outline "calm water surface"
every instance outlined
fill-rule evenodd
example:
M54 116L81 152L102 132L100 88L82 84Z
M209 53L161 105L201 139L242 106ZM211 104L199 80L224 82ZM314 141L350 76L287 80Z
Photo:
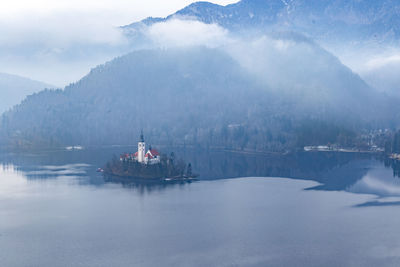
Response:
M148 184L111 180L96 172L113 154L123 152L121 148L31 153L0 153L0 266L263 266L400 266L400 181L390 164L366 155L323 153L313 153L281 156L267 155L248 155L224 152L175 151L177 155L191 161L195 171L200 174L201 181L184 184Z

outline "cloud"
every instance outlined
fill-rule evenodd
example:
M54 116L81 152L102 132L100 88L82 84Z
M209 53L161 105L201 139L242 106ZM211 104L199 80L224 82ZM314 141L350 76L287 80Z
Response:
M8 21L0 20L0 47L28 45L32 45L55 49L65 48L72 45L91 44L102 44L115 45L124 41L124 37L118 28L86 15L85 13L64 13L54 13L45 17L38 15L32 15L24 19L23 21L17 20L10 23Z
M370 53L370 56L360 57L360 61L364 60L356 70L359 72L363 79L367 82L373 87L391 96L400 96L400 51L393 49L388 48L389 51L384 54L376 54Z
M116 57L135 49L135 44L131 45L126 37L119 28L108 24L101 20L97 21L94 16L88 16L84 13L65 13L61 12L43 17L30 17L29 19L32 23L17 21L10 26L0 19L0 72L14 73L60 86L73 82L81 78L92 68ZM230 41L228 31L217 25L209 25L197 21L181 20L172 20L167 22L154 25L145 30L144 37L150 40L153 46L160 47L203 45L211 47L215 47L225 44Z
M124 25L143 19L147 16L166 16L189 4L194 1L188 0L172 0L167 3L161 3L157 0L140 1L136 0L60 0L56 1L50 0L39 0L35 1L25 0L14 0L2 4L0 11L0 47L9 45L46 43L50 48L75 44L91 44L95 43L115 45L125 40L123 34L119 31L118 27ZM216 3L223 4L235 2L231 0L217 0Z
M367 69L368 70L372 70L377 69L390 65L396 64L400 64L400 53L396 53L394 54L383 56L376 56L368 60L367 61L365 65Z
M136 0L39 0L35 1L27 0L14 0L3 2L0 11L0 72L6 72L20 75L60 86L73 82L84 76L92 68L113 58L129 51L129 43L118 27L143 19L148 16L166 16L191 3L193 0L172 0L164 3L157 0L142 1ZM214 3L225 4L236 2L231 0L215 0Z
M60 86L76 81L88 72L92 68L126 51L127 41L119 29L109 24L93 15L91 16L84 12L60 12L45 15L34 13L24 19L15 18L11 20L0 18L0 72L13 73Z
M194 20L171 19L165 22L157 23L153 25L146 30L145 34L156 46L165 47L197 46L201 45L215 48L226 44L230 42L229 32L225 29L215 24L207 24Z
M45 15L64 12L83 12L89 14L95 15L99 13L103 13L103 19L112 19L111 24L120 25L143 19L148 16L158 16L165 17L195 1L191 0L171 0L167 1L153 0L148 0L144 1L140 0L56 0L58 1L50 0L14 0L12 1L3 1L0 10L0 17L8 20L16 18L23 18L33 14L38 14ZM210 2L222 5L231 4L239 0L214 0Z
M380 43L378 45L374 44L361 44L352 46L348 45L337 46L324 43L324 47L328 47L328 49L338 56L343 63L357 73L372 87L391 96L400 96L400 75L398 75L400 68L400 50L398 47L394 47L390 44Z

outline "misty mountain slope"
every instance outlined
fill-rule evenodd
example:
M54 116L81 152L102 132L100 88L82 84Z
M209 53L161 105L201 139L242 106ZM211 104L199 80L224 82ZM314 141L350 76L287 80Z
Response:
M272 89L285 95L285 98L295 98L296 102L300 102L304 105L314 106L318 104L325 105L335 109L351 108L353 112L359 114L366 111L365 103L370 103L384 101L384 97L377 95L375 91L368 86L360 77L345 66L335 57L308 39L300 35L285 33L287 34L276 34L272 37L265 36L248 43L243 47L239 45L240 48L236 50L234 45L231 51L232 54L245 68L254 73Z
M103 66L98 67L80 81L68 87L63 91L45 91L30 97L6 116L2 125L13 133L28 133L42 140L58 138L60 142L73 143L120 143L133 142L141 128L158 130L161 138L168 138L164 134L172 134L178 130L181 138L182 131L189 131L193 126L202 127L221 124L225 120L242 122L246 113L246 99L252 95L253 87L242 75L238 66L231 58L217 51L196 50L187 52L181 51L142 51L118 58ZM235 103L240 108L227 111Z
M205 2L197 2L190 5L165 18L149 18L142 22L134 23L123 27L127 32L137 30L144 25L148 26L175 18L186 19L194 19L209 24L214 23L233 31L240 31L258 28L273 30L295 31L306 35L316 40L328 42L338 42L349 41L354 44L360 41L369 43L396 42L400 39L400 5L398 1L390 0L377 1L371 0L266 0L242 0L237 3L225 6L221 6Z
M328 120L342 125L357 120L363 125L372 128L393 126L385 123L399 121L396 112L398 99L389 97L368 86L359 76L344 65L334 56L304 36L292 33L277 33L272 36L265 36L250 42L246 42L245 48L233 49L232 55L248 70L252 72L273 91L277 92L286 101L291 100L296 111L300 114L309 114L309 117L321 116Z
M321 51L315 48L304 65L321 61L321 65L303 69L306 79L300 74L296 77L297 69L288 71L289 65L301 59L288 52L289 59L279 54L275 56L283 59L281 66L276 64L263 43L250 50L256 53L257 61L251 53L244 59L235 54L237 47L228 53L221 50L197 47L184 49L147 50L134 52L93 69L86 77L62 90L53 91L49 90L32 95L2 117L0 128L1 140L13 145L58 145L75 144L90 145L113 144L136 144L138 131L143 128L149 141L158 144L178 144L227 147L238 149L267 150L279 150L296 146L299 133L303 124L317 122L315 129L320 130L319 135L309 142L333 142L344 128L364 127L377 122L388 123L380 120L385 116L385 105L380 96L372 91L365 94L363 90L371 90L360 79L331 56L321 55ZM316 85L307 91L310 83ZM273 84L271 76L275 78L277 84ZM274 71L270 64L277 66ZM299 88L294 94L288 93ZM322 70L317 73L313 68ZM308 77L315 77L309 82ZM250 69L247 64L254 65ZM290 78L290 82L282 83Z
M55 88L54 86L19 76L2 73L0 73L0 114L7 110L11 108L15 105L20 103L26 96L44 89L47 88Z
M400 59L392 62L387 62L383 64L372 69L368 69L363 71L362 76L367 83L381 91L386 93L391 96L398 98L400 98Z
M398 69L400 65L399 61L400 21L400 2L393 0L376 1L371 0L243 0L225 7L207 2L197 2L190 5L165 18L150 18L122 27L123 31L134 47L152 46L153 30L160 30L162 23L168 25L173 29L167 34L174 35L174 28L181 29L172 23L177 20L186 21L190 25L189 21L197 21L208 24L216 24L229 31L232 36L241 39L246 36L258 36L268 33L291 32L299 33L310 38L339 57L348 66L361 75L368 84L391 96L399 97L398 76L392 68ZM377 60L383 62L375 66Z

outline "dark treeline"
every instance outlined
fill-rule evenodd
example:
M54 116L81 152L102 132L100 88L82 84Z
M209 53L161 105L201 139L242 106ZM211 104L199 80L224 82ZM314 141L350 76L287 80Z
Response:
M120 160L114 156L112 160L106 164L104 170L106 174L119 176L122 177L130 177L147 179L150 178L178 178L186 176L190 177L192 174L192 168L190 163L187 165L182 159L176 160L173 152L171 156L161 155L160 163L154 164L143 164L136 161L130 160Z

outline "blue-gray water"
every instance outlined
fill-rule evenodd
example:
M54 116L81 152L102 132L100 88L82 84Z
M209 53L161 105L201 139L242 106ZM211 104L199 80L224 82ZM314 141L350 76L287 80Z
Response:
M177 154L190 160L202 179L197 182L182 184L146 184L106 179L95 170L120 149L9 154L4 152L0 157L0 266L267 266L400 266L400 180L394 176L392 167L371 156L350 154L316 153L281 156L247 155L223 152L204 152L182 151Z

